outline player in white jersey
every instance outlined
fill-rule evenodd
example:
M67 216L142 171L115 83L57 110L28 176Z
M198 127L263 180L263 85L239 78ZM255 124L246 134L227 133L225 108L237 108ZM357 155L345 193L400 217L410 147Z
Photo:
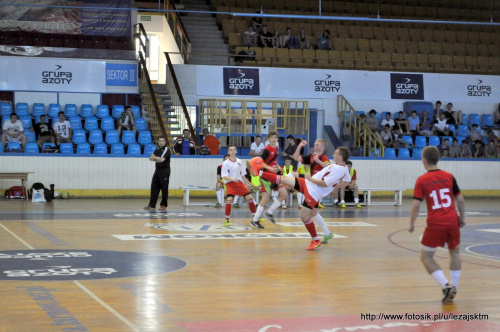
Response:
M224 181L226 185L226 191L227 199L225 209L225 227L230 225L229 219L233 202L235 196L243 196L248 202L250 211L254 214L257 209L250 191L251 185L250 181L247 180L245 176L247 173L246 168L240 159L235 157L237 151L236 146L230 145L228 148L228 153L230 157L222 163L221 177Z
M318 213L318 204L321 198L328 195L336 187L342 188L348 185L350 181L349 171L345 164L349 157L350 153L348 148L341 146L334 152L333 159L335 164L327 166L313 176L306 174L302 177L281 176L273 173L258 171L251 161L248 164L250 170L253 175L257 174L264 179L274 183L287 185L301 192L305 197L303 207L300 212L302 221L303 221L312 238L310 245L305 249L309 250L313 250L320 246L321 242L317 235L313 219Z

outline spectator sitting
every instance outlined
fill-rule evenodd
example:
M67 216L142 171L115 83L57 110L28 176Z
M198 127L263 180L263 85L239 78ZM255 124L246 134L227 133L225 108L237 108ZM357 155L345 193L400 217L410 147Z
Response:
M255 32L253 27L249 25L248 30L243 33L243 45L247 47L255 47L257 44L257 38L258 34Z
M260 34L259 35L259 46L262 47L273 47L273 39L274 35L270 32L267 30L267 26L266 25L262 25Z
M497 158L496 151L495 141L489 141L488 145L484 148L484 153L485 157L490 158Z
M449 139L447 138L443 140L442 144L439 144L437 147L439 151L441 156L444 156L444 152L446 149L448 156L449 154L449 148L450 150L449 143Z
M281 44L283 48L299 48L299 42L297 36L293 35L292 32L291 28L287 28L286 30L286 34L287 35L283 36Z
M384 128L386 124L390 124L389 125L391 129L395 124L394 120L391 118L391 114L390 112L386 112L385 117L386 118L381 121L381 126Z
M32 131L34 131L37 139L37 143L39 147L40 151L41 151L44 143L55 143L55 137L53 131L53 130L47 122L46 124L46 115L42 114L41 116L40 114L40 123L37 123L33 126Z
M472 157L475 158L483 158L484 156L484 151L483 142L481 141L475 141L473 146L472 149Z
M433 121L431 117L429 115L427 110L424 110L420 118L420 135L422 135L426 137L432 136L434 134L433 131Z
M482 136L478 130L478 126L477 124L473 124L472 126L472 130L470 131L469 135L471 142L475 143L477 141L482 141Z
M460 148L458 145L458 141L457 139L453 139L453 143L452 144L449 148L449 157L454 158L459 158L460 156Z
M410 145L410 143L402 139L403 133L399 126L397 124L393 127L392 134L393 132L394 148L408 148Z
M26 137L24 134L24 128L21 121L18 118L16 113L10 113L10 121L5 121L2 127L1 141L3 145L3 150L6 151L7 143L12 142L20 142L23 150L26 143Z
M439 117L440 118L435 120L434 129L436 135L439 136L449 136L449 127L447 123L447 120L444 113L440 113Z
M444 111L445 110L441 109L441 105L442 105L441 101L436 101L435 105L435 109L433 111L433 118L434 120L439 119L440 114L444 113Z
M325 29L322 34L318 36L318 49L321 50L328 50L332 49L332 44L330 36L330 31L327 29Z
M380 136L382 140L384 147L388 148L392 148L394 146L393 135L391 132L391 126L388 124L386 124L383 129L380 133Z
M302 28L298 36L299 44L299 48L302 49L310 49L310 45L309 40L304 28Z
M375 118L376 112L373 108L369 113L369 117L365 121L368 127L373 131L376 136L380 139L380 135L378 131L378 120Z
M471 158L472 156L472 152L467 139L464 139L461 144L460 149L459 157L462 158Z
M273 40L273 47L276 48L282 48L281 41L282 43L282 37L279 30L277 29L276 28L274 36L272 42Z
M260 33L261 29L261 28L263 25L263 19L260 17L256 17L258 16L251 18L251 25L253 29L257 34ZM260 14L260 12L258 11L255 12L258 14Z
M408 121L404 119L404 113L403 111L399 111L398 114L398 118L395 119L395 124L398 125L401 130L402 130L403 134L410 134L409 129L409 123Z
M453 105L451 102L447 104L447 110L444 112L449 124L462 124L462 112L461 110L455 111L453 111Z
M189 129L184 129L183 132L183 136L180 137L175 140L173 148L176 156L183 155L195 155L195 145L192 139L191 138L191 133Z
M208 129L209 128L204 128L203 131L203 145L205 145L209 148L210 152L210 155L218 155L219 153L220 147L220 143L218 139L213 135L211 135Z
M497 109L497 111L496 109L493 115L495 125L496 124L500 124L500 102L499 105Z
M53 129L54 133L56 136L56 143L58 147L62 143L72 143L72 129L70 123L65 118L64 112L60 111L58 114L58 118L59 120L53 124Z
M120 137L122 129L122 128L126 130L133 130L135 135L136 133L135 120L134 116L132 112L131 106L126 106L125 110L120 116L117 127L118 135Z
M286 139L287 143L287 146L285 150L281 153L284 158L286 159L288 157L292 158L291 163L294 169L297 169L298 165L298 161L293 160L293 156L298 146L297 145L293 136L292 135L288 135Z
M420 120L416 111L414 109L411 113L410 117L408 118L408 122L409 124L411 136L412 136L414 140L416 136L419 135L420 129Z
M258 134L255 138L253 143L251 143L250 150L250 155L253 157L257 156L261 156L263 151L265 147L261 140L261 136L259 135Z

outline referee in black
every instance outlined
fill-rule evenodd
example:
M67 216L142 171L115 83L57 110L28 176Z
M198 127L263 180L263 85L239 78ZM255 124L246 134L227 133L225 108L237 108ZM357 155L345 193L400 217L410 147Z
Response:
M170 167L171 151L166 145L166 137L160 136L158 140L158 148L150 155L149 160L155 162L156 169L152 179L151 185L150 202L143 210L154 210L161 190L162 194L162 198L159 210L166 210L168 203L168 192L170 172Z

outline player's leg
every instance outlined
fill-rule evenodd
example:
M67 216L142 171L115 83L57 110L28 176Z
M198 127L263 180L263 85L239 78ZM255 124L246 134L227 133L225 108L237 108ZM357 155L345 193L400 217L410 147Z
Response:
M269 207L265 213L265 215L272 223L276 223L276 222L273 215L274 215L275 210L281 205L281 202L285 201L288 196L288 192L286 188L283 186L278 188L278 191L279 195L278 200L274 201L273 202L271 206Z
M222 183L218 182L217 181L216 185L217 205L216 203L215 207L221 207L223 203L223 199L224 189Z
M165 210L168 206L168 192L169 186L170 168L166 169L159 170L159 181L161 186L162 198L161 203L160 201L160 206L159 210Z
M323 218L319 213L317 209L315 208L314 208L311 215L311 218L315 224L318 224L321 228L324 234L322 242L323 244L327 244L330 239L333 238L333 233L329 231Z
M150 201L148 205L144 208L145 210L154 209L156 205L161 188L161 186L159 178L157 172L155 171L153 175L151 183L150 196Z
M310 244L306 249L307 250L313 250L317 248L321 245L321 242L318 237L315 227L314 221L311 219L312 215L313 208L312 208L306 203L304 203L303 207L300 212L301 218L307 230L311 236L312 240Z
M257 206L256 211L254 215L250 224L254 227L262 229L263 228L264 228L260 223L260 218L263 212L266 205L270 199L270 195L269 192L265 191L261 191L262 196L261 196L259 204Z
M227 194L226 202L225 207L225 219L224 224L225 226L229 226L230 224L230 218L231 210L234 199L234 194Z
M339 196L339 188L337 185L332 192L331 195L333 199L333 202L334 206L338 206L339 204L338 200Z
M281 184L293 187L294 185L295 187L295 178L290 176L284 176L278 175L274 173L268 172L261 172L263 171L259 172L259 176L263 179L269 181L274 184Z
M251 193L249 193L244 196L244 197L248 203L250 212L254 215L256 212L256 207L253 196Z
M355 184L351 187L353 188L353 192L355 205L357 208L361 208L361 205L359 203L359 193L357 184Z
M342 208L346 208L345 199L344 201L345 197L345 192L346 188L349 188L347 187L343 188L341 188L340 191L340 207Z
M442 269L439 264L435 261L434 256L435 252L437 248L429 247L422 245L421 254L421 260L426 270L439 284L442 288L443 296L442 302L446 303L450 301L450 297L456 293L456 288L450 285L447 278L445 276Z
M456 294L459 282L461 275L461 259L459 251L459 247L457 245L457 247L451 250L449 250L450 258L450 271L452 282L454 289L453 288L449 297L449 301L453 300Z

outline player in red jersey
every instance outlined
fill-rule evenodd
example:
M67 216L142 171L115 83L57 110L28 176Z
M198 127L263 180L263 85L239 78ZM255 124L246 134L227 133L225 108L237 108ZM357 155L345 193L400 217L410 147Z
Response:
M264 149L261 156L264 162L264 170L269 172L281 174L282 170L278 163L278 156L279 156L277 143L279 136L278 132L274 131L269 131L268 136L269 144ZM259 203L255 214L251 222L251 225L257 228L261 229L265 228L260 224L259 219L263 212L266 205L271 198L272 185L268 181L261 179L262 186L261 189L262 196ZM276 209L288 198L288 191L284 185L277 188L279 195L278 199L272 202L273 203L264 214L272 223L276 223L273 214Z
M461 272L461 259L459 254L460 230L465 224L465 202L455 179L452 174L439 169L437 165L440 154L438 148L429 145L422 150L422 161L427 173L419 177L416 182L414 192L414 199L411 211L410 225L408 231L413 234L415 222L418 216L421 202L424 198L426 199L428 215L426 228L421 241L421 260L428 273L441 285L444 296L441 302L446 303L452 302L456 294ZM437 247L443 247L447 244L450 256L450 271L453 285L450 285L441 268L434 258ZM458 206L459 216L456 211L453 196L455 196Z

